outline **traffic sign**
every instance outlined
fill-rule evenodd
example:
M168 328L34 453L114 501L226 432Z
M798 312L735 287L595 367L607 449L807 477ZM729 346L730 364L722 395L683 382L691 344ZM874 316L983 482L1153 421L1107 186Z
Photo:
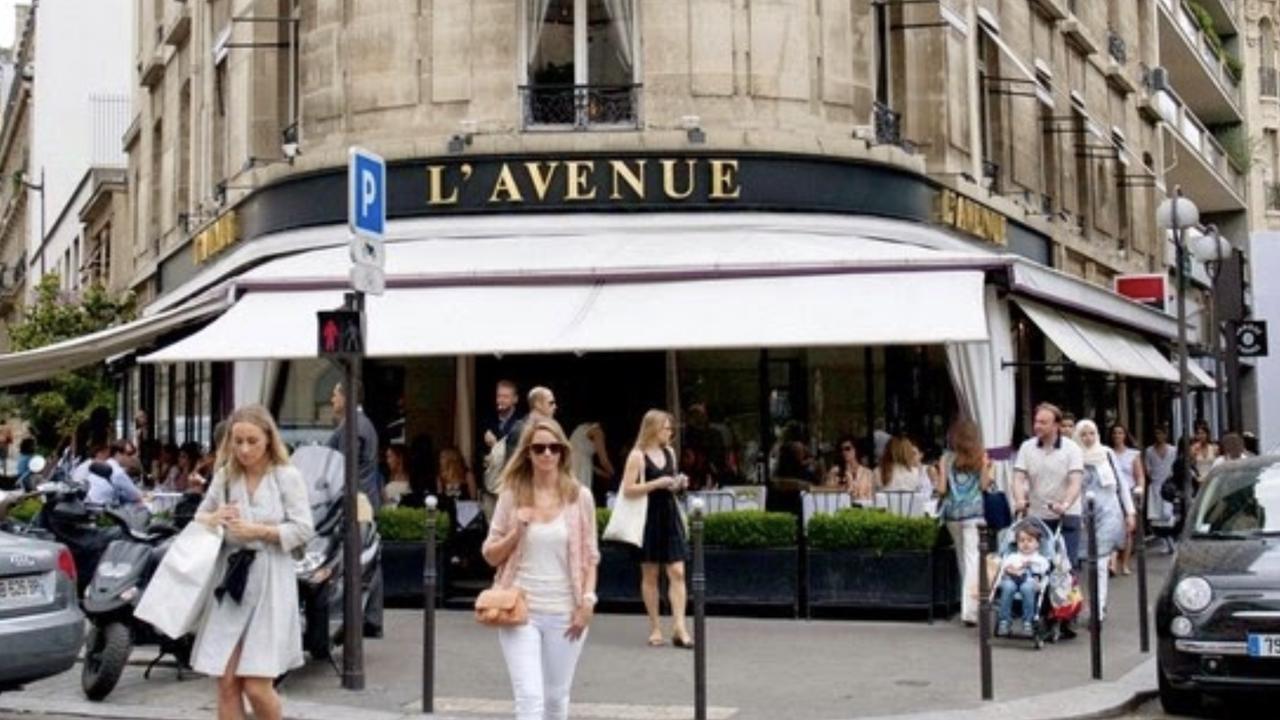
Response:
M383 242L372 238L353 234L349 242L349 254L353 264L371 266L380 269L385 268L385 246Z
M340 357L359 355L363 353L364 345L360 316L357 310L343 310L321 311L317 312L318 323L317 327L318 351L321 356Z
M1267 324L1265 321L1253 320L1245 320L1237 323L1235 329L1237 353L1241 357L1266 357L1268 353Z
M378 240L384 238L386 223L386 162L378 155L353 145L349 150L349 192L348 196L349 212L349 227L354 234Z
M381 267L362 263L353 265L350 270L349 276L352 288L357 291L368 294L381 296L385 290L385 273Z

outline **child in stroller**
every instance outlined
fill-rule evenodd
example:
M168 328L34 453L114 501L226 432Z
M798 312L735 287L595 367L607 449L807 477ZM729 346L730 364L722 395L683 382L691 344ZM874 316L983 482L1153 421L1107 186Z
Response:
M1007 541L1001 543L1002 553L998 579L995 586L999 596L999 611L996 635L1012 635L1013 606L1016 598L1021 600L1022 634L1026 636L1034 636L1045 585L1045 579L1050 569L1052 553L1042 552L1043 541L1048 537L1042 523L1023 520L1011 528L1014 542L1011 546Z

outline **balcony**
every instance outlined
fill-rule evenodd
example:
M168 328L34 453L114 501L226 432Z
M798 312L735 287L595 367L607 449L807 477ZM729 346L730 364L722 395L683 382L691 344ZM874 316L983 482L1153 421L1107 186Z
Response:
M1166 184L1181 185L1185 193L1206 213L1239 211L1245 209L1246 177L1235 166L1221 145L1187 105L1171 94L1163 91L1156 93L1156 103L1170 136L1178 142L1166 142L1165 149Z
M1221 34L1234 35L1239 33L1240 26L1238 18L1240 18L1240 8L1246 0L1197 0L1213 19L1215 26Z
M1210 123L1228 123L1242 120L1242 95L1239 82L1211 44L1183 0L1160 0L1158 4L1160 61L1169 72L1171 80L1180 96L1187 98L1197 116Z
M166 12L162 29L162 44L180 48L190 38L191 24L191 12L187 3L170 3Z
M640 85L564 85L542 84L521 87L523 130L536 130L588 131L592 130L632 130L640 128Z

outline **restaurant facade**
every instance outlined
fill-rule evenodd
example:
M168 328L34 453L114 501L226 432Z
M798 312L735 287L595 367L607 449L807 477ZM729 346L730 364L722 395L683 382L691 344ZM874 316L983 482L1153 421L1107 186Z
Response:
M387 442L404 442L424 479L442 447L457 446L472 463L498 378L554 389L567 430L586 420L603 423L616 464L650 406L676 412L687 435L714 433L719 483L764 483L779 442L796 439L823 457L847 434L871 448L878 433L906 432L928 450L940 446L954 417L973 416L997 457L1029 428L1033 403L1053 399L1082 417L1130 423L1142 435L1170 417L1172 317L1110 291L1116 275L1166 272L1164 244L1151 222L1161 179L1160 133L1140 114L1140 93L1111 76L1137 76L1138 52L1118 70L1087 41L1093 26L1146 38L1142 17L1057 17L1040 3L909 4L574 1L349 4L348 2L214 2L140 4L135 125L127 137L137 233L136 290L149 301L139 320L121 328L0 361L10 382L34 382L56 369L109 358L120 380L120 425L144 409L152 437L209 443L215 422L246 401L269 405L294 443L326 438L333 425L327 402L339 371L317 356L316 312L338 307L349 284L346 157L349 145L366 146L389 160L386 292L368 298L363 406Z

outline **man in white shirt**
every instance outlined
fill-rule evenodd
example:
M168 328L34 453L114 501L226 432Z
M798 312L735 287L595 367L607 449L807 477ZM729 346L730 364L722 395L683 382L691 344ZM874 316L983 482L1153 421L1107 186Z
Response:
M1084 471L1082 450L1073 440L1060 435L1061 411L1050 403L1041 403L1035 409L1033 429L1034 436L1021 445L1014 463L1014 480L1011 488L1016 510L1042 519L1054 531L1060 526L1069 556L1074 564L1079 555L1081 520L1081 491Z

